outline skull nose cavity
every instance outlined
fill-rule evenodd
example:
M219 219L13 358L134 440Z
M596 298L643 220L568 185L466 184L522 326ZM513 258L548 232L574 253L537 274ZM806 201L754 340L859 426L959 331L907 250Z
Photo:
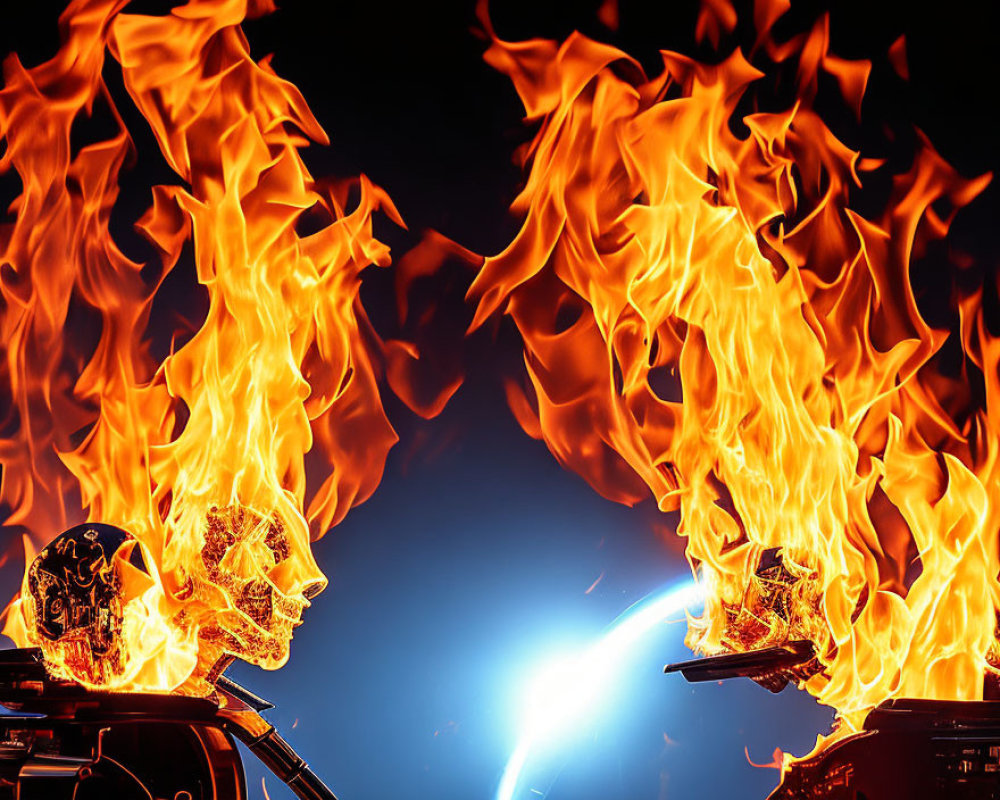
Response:
M308 600L310 600L322 592L326 586L326 580L313 580L305 585L302 590L303 596Z

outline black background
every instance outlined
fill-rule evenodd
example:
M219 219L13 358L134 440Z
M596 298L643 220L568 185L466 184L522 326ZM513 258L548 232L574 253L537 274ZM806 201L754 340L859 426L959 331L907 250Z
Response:
M406 3L284 0L277 13L244 24L255 57L273 53L275 70L299 87L332 140L331 148L311 147L306 159L316 176L364 173L387 190L408 224L408 234L385 222L377 230L398 256L415 244L422 231L432 227L482 255L500 251L517 228L506 209L521 183L521 170L510 161L514 148L531 134L520 121L522 109L510 81L482 62L483 42L473 0ZM904 167L908 148L897 141L912 124L924 131L941 154L967 178L1000 168L996 114L998 105L997 4L983 0L936 3L842 1L829 4L798 0L777 30L800 31L825 10L830 11L832 52L847 58L869 58L875 63L859 126L832 115L827 121L848 145L872 157L898 156ZM673 49L710 60L712 53L693 41L697 2L620 2L620 29L612 32L598 21L598 3L586 0L560 2L495 0L489 10L499 36L510 41L528 37L562 38L575 29L619 47L642 62L651 74L658 71L658 49ZM7 2L0 32L0 52L16 51L28 66L51 56L57 45L56 19L64 4L47 1L27 4ZM106 75L139 149L139 165L125 181L119 231L126 239L129 212L139 215L152 181L172 181L141 118L128 106L110 58ZM1000 211L997 186L991 186L957 221L951 242L975 256L975 275L960 277L967 286L993 272L999 258L994 223ZM913 277L932 323L946 322L939 305L951 278L937 264L928 269L916 264ZM370 275L365 302L387 334L392 332L392 315L380 312L392 275ZM891 42L906 35L911 79L905 84L892 73L885 55ZM159 0L135 0L126 10L161 13L172 4ZM896 129L896 146L885 140L886 124ZM2 200L13 196L5 185ZM193 277L179 273L178 283Z

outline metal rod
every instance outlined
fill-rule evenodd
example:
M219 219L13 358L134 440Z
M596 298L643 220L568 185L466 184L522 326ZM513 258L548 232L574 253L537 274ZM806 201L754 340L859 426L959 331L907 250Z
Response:
M334 794L268 721L263 718L254 706L272 707L268 703L232 681L226 679L215 683L221 700L218 715L225 723L225 728L248 747L273 774L290 788L300 800L338 800Z
M778 671L791 669L807 663L815 657L815 649L810 641L801 640L789 642L779 646L741 653L728 653L666 665L663 671L667 673L679 672L690 682L714 681L737 677L759 678Z

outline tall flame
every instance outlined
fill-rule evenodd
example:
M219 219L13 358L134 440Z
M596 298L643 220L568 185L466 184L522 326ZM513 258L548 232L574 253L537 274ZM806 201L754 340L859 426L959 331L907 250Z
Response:
M820 84L832 78L852 111L859 113L871 64L840 59L830 52L827 20L788 41L777 42L769 31L788 3L757 3L758 39L751 56L794 74L796 101L784 111L741 114L763 75L738 49L714 66L664 51L662 73L650 80L627 54L574 33L565 42L492 40L485 60L511 78L538 133L522 153L530 172L513 208L525 221L509 248L485 261L469 292L477 307L474 327L501 310L511 317L522 337L528 384L508 386L509 401L522 426L607 497L631 504L652 492L662 511L678 509L689 562L708 592L705 613L690 626L688 642L699 651L750 650L798 638L815 642L818 660L800 677L805 688L838 711L848 731L888 697L981 699L985 672L996 667L1000 510L993 490L998 477L997 345L978 324L975 300L963 307L966 354L987 373L989 406L976 410L963 380L946 378L934 364L948 333L930 328L918 308L909 277L911 258L947 232L954 211L971 201L990 179L961 179L921 136L911 169L893 177L891 195L880 213L864 215L852 205L864 172L879 169L838 139L813 108ZM701 14L699 36L716 42L737 20L729 4L712 1Z
M328 142L297 88L276 76L267 58L254 62L240 26L245 17L273 11L268 0L193 0L162 17L124 14L121 0L73 0L61 18L63 46L53 60L28 70L12 55L6 62L0 102L0 135L6 143L0 170L16 172L24 188L0 234L4 389L14 401L4 425L2 499L11 509L7 524L21 526L38 546L81 517L124 527L139 540L149 576L133 575L123 621L127 655L123 672L98 679L87 665L64 660L33 631L34 603L23 593L9 611L6 632L20 644L42 644L57 671L86 683L121 689L207 690L206 679L235 655L273 669L287 661L289 639L309 598L327 583L310 552L310 527L318 537L375 489L395 437L381 406L370 347L374 340L358 295L362 268L388 262L388 249L372 235L372 214L380 208L402 225L387 195L365 179L326 186L312 179L299 152L309 141ZM127 93L150 126L164 158L181 183L153 187L152 204L136 226L161 255L161 267L133 262L117 248L109 226L118 195L119 172L134 148L102 75L108 51L118 63ZM201 328L159 362L151 353L150 310L165 277L184 258L193 258L209 307ZM95 114L113 122L114 136L79 147L75 125ZM307 486L306 453L314 449L325 463L320 486ZM96 344L77 332L88 325L100 331ZM296 229L307 214L313 234Z

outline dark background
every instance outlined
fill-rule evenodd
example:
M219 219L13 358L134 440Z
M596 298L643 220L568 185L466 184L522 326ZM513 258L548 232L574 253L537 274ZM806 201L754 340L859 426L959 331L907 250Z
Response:
M314 548L332 584L308 612L286 667L274 674L237 666L234 676L279 705L268 715L345 800L490 797L518 734L518 704L528 675L546 658L592 639L635 599L681 579L687 572L669 525L651 506L628 509L604 501L578 478L561 470L542 445L523 436L506 409L498 378L517 363L515 339L504 329L467 345L468 381L440 419L423 423L388 396L387 409L401 436L378 492ZM332 138L331 148L311 148L306 158L316 176L365 173L391 193L410 231L381 222L377 230L399 257L430 227L481 253L497 253L518 227L506 210L522 179L510 153L529 136L513 86L483 63L472 1L424 3L284 1L275 15L245 24L255 56L273 52L276 72L297 85ZM581 731L581 741L550 764L555 779L536 785L556 799L762 798L775 783L777 773L749 766L743 747L757 763L770 761L774 746L804 754L829 723L830 714L793 690L776 697L748 682L693 687L659 674L663 662L683 657L683 625L657 632L636 654L612 692L612 709ZM947 159L968 177L998 168L996 14L992 3L833 2L831 6L833 52L876 60L861 127L834 116L830 123L848 144L873 157L906 158L906 127L918 125ZM490 9L502 38L563 37L575 28L624 49L655 71L660 47L708 57L693 41L695 2L622 2L617 33L599 24L594 2L497 2ZM974 267L957 274L939 249L913 269L922 309L936 325L953 325L953 288L992 281L997 263L998 190L992 187L956 220L952 244L974 256ZM143 122L118 93L141 159L126 181L116 225L126 253L145 257L128 224L146 207L150 182L172 181ZM54 53L59 2L4 3L0 52L16 50L30 66ZM173 275L153 324L164 327L177 309L196 322L204 304L189 265ZM396 335L391 270L370 270L362 293L366 305L382 335ZM890 43L907 34L911 81L903 85L883 58ZM457 271L441 300L454 306L452 327L440 336L457 336L468 319L458 299L462 273ZM796 2L792 21L807 23L821 10L816 3ZM261 797L261 768L248 756L251 797ZM271 777L266 786L273 799L292 796ZM161 10L164 4L139 2L133 9ZM885 128L897 131L895 145L886 143ZM584 592L602 572L605 577L589 595Z

